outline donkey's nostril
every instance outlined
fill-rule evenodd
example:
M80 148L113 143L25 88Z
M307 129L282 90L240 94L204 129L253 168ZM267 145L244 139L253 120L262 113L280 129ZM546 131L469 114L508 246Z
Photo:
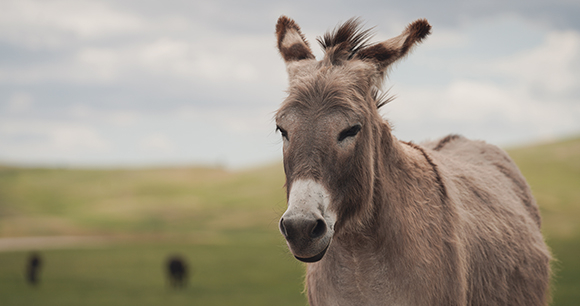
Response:
M312 239L318 238L322 236L326 233L327 229L326 223L322 219L318 219L315 223L310 232L309 235Z
M295 218L289 217L291 218L281 218L279 225L280 231L287 241L297 243L300 241L305 242L303 241L313 240L317 239L323 236L327 231L327 225L323 219L316 219L318 220L310 219Z
M279 227L282 234L286 239L288 237L286 227L285 229L284 222L284 218L282 218L279 223Z

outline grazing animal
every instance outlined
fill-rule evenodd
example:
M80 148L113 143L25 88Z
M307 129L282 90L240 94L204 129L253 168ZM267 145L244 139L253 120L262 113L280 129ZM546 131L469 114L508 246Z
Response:
M550 253L540 232L541 220L537 205L523 176L508 155L496 146L455 135L421 145L400 141L393 135L390 127L377 110L391 100L378 90L388 68L430 34L431 26L424 18L413 22L398 36L377 44L369 44L370 31L361 29L358 19L350 20L318 39L325 56L317 62L299 27L291 18L281 16L276 24L277 46L285 62L289 78L288 95L274 117L283 139L283 152L288 208L279 221L279 227L291 252L297 259L307 263L306 288L310 305L545 305L549 300Z
M167 274L170 286L174 288L184 288L187 283L188 273L187 265L185 261L182 257L175 255L169 257L166 264Z
M25 274L26 274L26 279L29 284L34 286L38 284L39 282L39 277L40 271L42 264L42 260L40 254L34 252L30 254L30 255L27 262Z

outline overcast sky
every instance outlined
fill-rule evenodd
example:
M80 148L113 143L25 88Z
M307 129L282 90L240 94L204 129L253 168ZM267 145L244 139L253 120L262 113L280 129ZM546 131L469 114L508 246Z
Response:
M284 97L287 80L284 64L275 47L274 27L278 17L283 14L297 20L319 58L322 54L314 39L352 16L360 16L369 27L375 27L375 41L385 40L400 33L408 23L418 18L427 18L433 27L432 35L405 60L395 66L384 85L398 98L383 109L382 114L393 124L397 138L418 142L455 132L505 147L580 134L580 1L317 1L154 1L134 0L96 1L0 0L0 163L58 166L119 166L205 164L239 168L281 160L281 143L274 129L273 114Z

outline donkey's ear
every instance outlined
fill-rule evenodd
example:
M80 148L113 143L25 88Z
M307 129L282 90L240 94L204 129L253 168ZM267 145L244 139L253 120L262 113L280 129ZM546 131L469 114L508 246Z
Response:
M408 25L406 29L398 36L377 44L365 48L361 50L356 54L356 58L363 60L370 60L375 62L378 66L379 72L383 73L388 66L407 55L412 48L430 34L431 26L426 19L419 19Z
M314 56L306 40L300 30L300 27L291 19L285 16L281 16L278 20L276 26L277 44L280 52L287 64L291 62L307 59L314 59Z

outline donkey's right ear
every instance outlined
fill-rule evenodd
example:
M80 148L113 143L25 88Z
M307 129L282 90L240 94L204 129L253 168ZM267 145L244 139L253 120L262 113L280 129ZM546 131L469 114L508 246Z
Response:
M313 59L315 58L306 40L300 30L300 27L291 19L285 16L281 16L278 20L276 26L277 43L279 51L286 62L288 64L292 62L307 59Z
M407 55L411 49L429 35L431 30L431 26L426 19L418 19L407 26L403 33L398 36L385 41L362 49L356 55L357 58L363 60L369 60L375 62L380 73L383 74L388 66Z

